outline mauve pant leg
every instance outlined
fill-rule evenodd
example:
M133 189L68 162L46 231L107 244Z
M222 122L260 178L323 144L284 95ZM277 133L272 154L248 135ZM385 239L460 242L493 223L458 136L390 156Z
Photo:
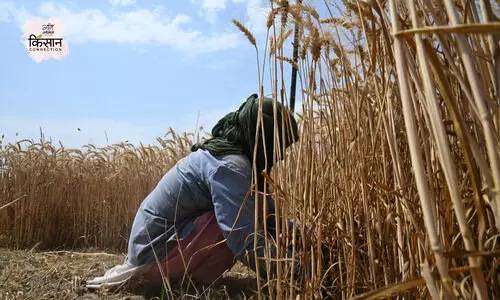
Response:
M209 283L213 282L218 278L227 270L233 266L236 260L234 255L225 242L215 216L214 211L209 211L199 216L194 222L195 227L191 233L186 239L179 241L177 245L167 253L166 257L159 263L165 276L170 280L175 281L181 279L184 275L186 271L194 281ZM154 284L162 283L162 279L158 264L155 264L150 270L143 274L144 278Z

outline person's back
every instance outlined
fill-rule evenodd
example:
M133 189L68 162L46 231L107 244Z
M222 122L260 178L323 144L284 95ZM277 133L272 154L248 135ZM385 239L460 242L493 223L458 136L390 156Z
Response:
M180 160L175 166L166 173L154 189L144 200L141 205L134 221L129 242L127 262L131 265L153 264L156 256L152 254L153 248L157 256L165 252L169 247L174 245L177 238L181 240L187 237L192 231L194 219L205 212L215 210L219 224L227 224L225 229L230 231L233 220L226 217L235 215L240 208L246 194L251 186L251 164L244 155L231 154L214 157L208 151L199 149ZM248 225L247 215L242 215L238 225ZM231 249L240 252L242 247L235 245L229 245ZM231 190L220 188L225 186L231 186ZM234 199L227 199L230 195Z

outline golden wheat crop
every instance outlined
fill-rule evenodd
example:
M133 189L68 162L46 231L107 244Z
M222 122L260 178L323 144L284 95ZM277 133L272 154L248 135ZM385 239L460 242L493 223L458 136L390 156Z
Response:
M188 153L193 140L193 134L178 135L171 129L164 137L157 139L159 146L137 146L127 143L122 143L98 148L92 145L83 146L82 149L68 149L61 144L57 147L50 142L42 139L39 141L23 140L13 144L3 145L1 149L2 160L0 167L2 192L0 196L0 206L9 204L14 198L18 200L0 211L0 234L7 245L19 247L30 247L38 244L39 248L93 247L119 249L124 249L135 213L139 204L157 183L163 174L180 158Z
M277 281L267 282L278 298L294 299L298 293L304 298L321 297L328 293L335 298L404 296L408 298L484 299L500 297L499 281L500 179L500 78L499 23L490 2L418 1L346 1L325 3L328 15L323 17L311 6L271 0L272 9L267 22L270 49L262 64L268 66L260 78L260 90L270 89L275 100L286 102L290 93L283 75L288 67L284 62L298 65L302 104L301 140L288 154L287 158L273 174L274 195L279 207L303 229L308 227L312 234L300 237L307 250L301 253L302 264L309 267L304 278L293 278L284 258L279 268ZM296 63L284 57L283 40L292 25L299 26L300 60ZM283 235L275 243L283 248L296 241L294 236ZM279 26L274 22L278 13L294 11L288 18L281 16ZM321 241L331 247L327 256L321 256ZM284 223L281 232L289 232Z
M287 103L290 92L284 73L291 65L298 68L300 106L300 142L294 144L270 175L271 189L277 206L303 230L308 228L309 234L300 236L303 249L299 256L306 269L302 278L294 278L282 250L298 240L296 227L289 236L288 223L280 224L283 234L277 238L279 268L277 278L258 285L260 297L266 286L267 294L282 299L308 299L329 296L344 299L355 297L370 299L385 297L467 299L494 299L500 297L500 70L499 21L494 4L485 0L473 1L394 1L346 1L324 3L328 16L322 16L312 6L272 0L264 56L259 58L258 41L240 22L234 22L257 50L259 91L270 90L272 99ZM123 248L138 204L170 166L189 150L189 136L173 136L167 139L161 139L161 147L136 147L124 144L97 149L89 146L82 150L55 147L47 143L22 142L2 147L0 206L17 201L1 211L0 226L12 245L27 247L41 241L47 247L67 247L88 246ZM292 38L291 26L298 26L299 60L289 59L283 45Z

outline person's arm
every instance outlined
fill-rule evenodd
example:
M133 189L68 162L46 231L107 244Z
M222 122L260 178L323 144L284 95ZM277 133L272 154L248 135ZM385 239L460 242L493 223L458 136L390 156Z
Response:
M283 226L284 218L280 209L276 209L274 200L269 193L266 197L266 200L268 209L266 221L267 230L268 234L272 236L272 238L276 239L277 233L276 214L278 216L280 227ZM287 221L288 225L288 230L287 234L289 239L292 238L294 226L296 229L296 234L295 245L301 245L302 242L301 237L301 230L300 226L295 225L294 221L288 217ZM282 239L285 235L280 229ZM308 230L306 227L306 233Z
M257 268L255 264L255 254L258 258L265 258L265 238L261 231L254 235L255 221L255 199L251 196L247 198L245 203L245 198L251 187L251 178L249 174L237 171L225 166L220 166L211 176L211 180L210 189L214 206L216 218L223 234L227 241L228 246L239 260L247 264L255 271ZM259 274L263 279L267 279L266 263L263 259L259 259ZM276 251L274 246L271 242L271 257L276 257ZM276 269L276 263L271 259L271 273L274 273ZM257 235L257 253L254 252L254 239Z

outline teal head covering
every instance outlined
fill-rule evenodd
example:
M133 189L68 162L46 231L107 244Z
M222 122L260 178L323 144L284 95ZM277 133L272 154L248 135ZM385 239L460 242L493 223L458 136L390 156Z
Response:
M208 151L214 156L229 154L245 154L252 163L253 161L255 143L258 141L256 160L256 164L258 176L258 185L260 190L263 190L264 183L264 179L260 172L266 169L269 174L273 166L274 152L274 122L275 124L273 105L273 100L269 98L263 98L263 125L265 138L262 137L262 128L259 128L259 134L256 141L256 133L258 117L259 102L259 98L257 94L252 94L237 110L228 114L218 121L212 130L212 137L200 144L193 144L192 151L203 149ZM283 127L285 131L284 149L288 147L294 142L298 140L298 132L296 120L291 112L283 107L280 103L277 103L277 125L280 144L279 148L283 149ZM265 141L265 149L263 141Z

